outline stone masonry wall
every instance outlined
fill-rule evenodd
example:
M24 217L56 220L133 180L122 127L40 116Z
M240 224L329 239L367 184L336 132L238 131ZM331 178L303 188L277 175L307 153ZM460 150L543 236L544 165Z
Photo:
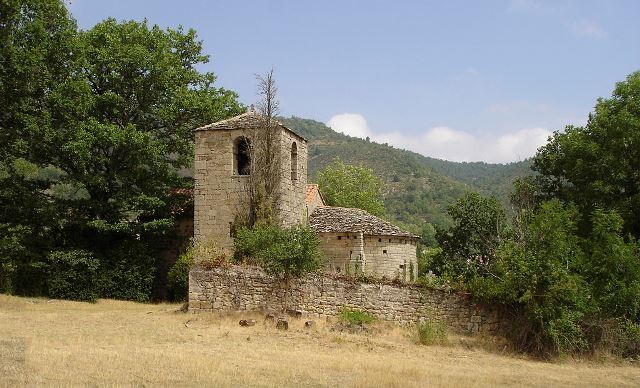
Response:
M298 136L288 131L282 130L280 133L281 166L280 167L281 175L279 191L279 199L276 211L279 218L284 226L291 226L302 223L306 215L305 198L307 179L307 142ZM292 159L291 150L294 143L296 144L297 154L297 167L295 177L292 173Z
M406 281L410 281L417 278L417 272L416 249L415 240L406 237L376 236L365 236L364 249L366 264L365 274L380 277L385 276L391 279L400 279ZM411 270L413 270L413 276L411 276Z
M248 198L247 191L249 176L237 175L234 171L234 141L241 136L248 137L249 132L240 130L207 130L195 132L194 238L197 242L212 239L219 246L229 252L233 249L233 239L231 235L231 225L238 214L247 209ZM279 132L281 159L281 177L278 189L279 199L275 213L285 226L289 226L301 223L304 219L305 213L304 199L307 179L307 145L305 140L281 128ZM291 146L295 141L297 149L297 170L296 179L292 179Z
M230 231L230 226L239 210L247 200L247 192L248 176L234 175L233 166L233 143L236 138L243 135L241 130L218 131L195 131L194 216L194 240L199 241L212 239L222 248L229 251L233 248L233 241Z
M364 236L363 250L360 249L359 233L319 233L320 247L326 259L325 270L329 272L345 273L348 263L352 267L359 258L360 253L364 255L364 263L359 265L360 270L364 265L364 273L368 276L385 277L391 280L396 279L407 281L417 278L416 246L414 240L406 237L388 236ZM354 274L354 269L350 268L350 273ZM413 277L409 273L413 269Z
M358 233L319 233L318 238L320 242L320 249L325 259L324 266L326 272L345 273L351 270L346 268L349 266L350 262L355 261L360 253L359 248Z
M334 278L319 275L290 281L289 288L283 281L267 275L260 268L235 266L228 268L219 268L212 270L195 269L191 271L189 282L189 310L193 312L214 311L258 311L291 309L301 311L304 315L314 317L328 317L337 315L343 306L369 312L380 319L400 323L414 323L426 319L444 322L452 331L460 333L497 333L501 324L501 316L498 310L474 301L465 296L438 290L425 289L417 286L362 283L354 283L346 279Z

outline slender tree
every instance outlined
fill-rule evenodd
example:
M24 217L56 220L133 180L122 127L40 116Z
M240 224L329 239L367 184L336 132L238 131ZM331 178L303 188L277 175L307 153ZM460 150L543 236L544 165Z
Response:
M278 123L275 118L279 111L279 102L277 98L277 87L275 81L273 68L264 75L256 75L258 100L255 114L259 115L259 125L245 130L246 136L250 142L250 166L249 183L247 187L249 199L246 224L251 227L257 223L263 223L270 224L276 221L275 207L281 195L278 189L282 178L281 163L283 159L280 133L278 129Z

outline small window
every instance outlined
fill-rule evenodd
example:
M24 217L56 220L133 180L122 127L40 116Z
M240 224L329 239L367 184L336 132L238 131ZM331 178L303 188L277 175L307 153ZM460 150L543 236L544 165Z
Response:
M393 240L389 239L389 243L393 242L391 241Z
M296 142L293 142L291 148L291 180L295 182L298 178L298 155L297 146Z
M234 141L233 152L233 173L236 175L250 175L250 143L248 139L244 137L239 137Z
M342 239L342 236L338 236L337 239L340 240Z
M353 239L357 239L357 236L353 236Z
M387 250L383 250L383 254L387 254Z
M348 235L345 237L348 239L351 237Z
M381 238L380 239L379 237L378 242L381 242Z

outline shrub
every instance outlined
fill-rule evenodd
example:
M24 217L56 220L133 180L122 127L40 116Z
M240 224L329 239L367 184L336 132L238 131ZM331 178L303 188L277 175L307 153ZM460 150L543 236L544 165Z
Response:
M344 307L340 310L339 319L342 321L351 324L369 324L375 322L376 320L375 316L364 311L356 309L352 309Z
M619 337L617 353L627 357L633 357L640 358L640 323L627 320L623 320L620 324L622 335Z
M447 329L445 324L440 322L433 322L430 320L425 320L417 325L418 339L419 343L423 345L432 345L437 344L441 345L447 343Z
M116 247L107 251L102 254L102 263L99 278L100 297L146 302L150 299L156 270L154 253L140 241L134 240L120 242Z
M84 250L65 250L63 251L54 251L48 255L49 269L49 276L48 280L49 296L56 298L86 301L94 301L98 298L98 294L96 284L96 275L100 264L98 260L94 258L92 253Z
M194 264L203 269L211 269L219 267L223 267L229 264L229 259L226 253L221 249L219 247L214 240L207 240L191 246L193 256Z
M319 242L315 233L308 227L297 225L286 229L276 225L258 225L251 229L243 228L239 230L234 241L235 251L235 261L259 264L267 273L274 274L299 277L307 273L316 271L320 266L320 259Z
M170 300L175 302L178 301L186 301L188 296L188 292L189 272L194 263L194 253L193 249L189 249L181 255L180 255L169 271L167 277L168 295Z

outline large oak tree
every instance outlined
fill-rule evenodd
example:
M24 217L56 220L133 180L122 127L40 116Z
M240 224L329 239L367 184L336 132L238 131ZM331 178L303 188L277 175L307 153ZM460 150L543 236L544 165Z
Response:
M164 29L146 22L105 20L87 31L79 31L61 0L8 0L0 3L0 171L0 227L3 233L0 242L0 280L12 278L14 285L22 282L15 278L27 268L45 268L50 252L84 250L103 258L103 264L125 268L153 267L152 258L143 264L126 261L141 252L150 257L143 234L164 232L171 224L172 188L191 185L190 181L179 174L180 169L190 166L193 154L191 129L239 113L242 109L234 92L215 86L215 74L200 70L208 60L194 30ZM133 282L137 274L129 274Z
M567 126L564 132L555 132L550 142L540 150L534 159L534 169L540 173L539 180L545 193L552 197L575 202L581 209L587 221L596 208L610 209L618 212L624 218L624 232L640 238L640 71L629 75L626 80L617 84L610 98L599 98L594 110L585 126Z

